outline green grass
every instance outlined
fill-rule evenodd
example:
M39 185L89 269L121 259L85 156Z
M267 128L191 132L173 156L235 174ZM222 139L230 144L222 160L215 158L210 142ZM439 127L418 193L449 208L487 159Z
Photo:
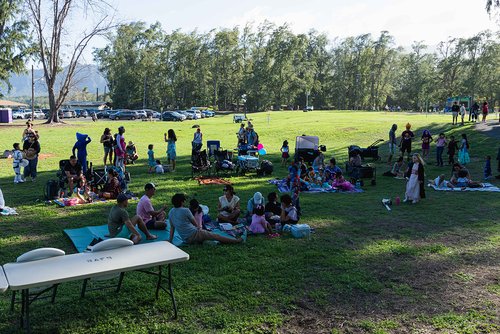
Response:
M110 292L92 292L83 300L79 299L80 281L61 285L55 306L39 302L32 304L32 322L34 331L40 333L201 333L281 333L292 332L371 333L414 332L473 333L497 333L500 325L494 311L500 307L498 297L500 230L498 219L500 204L497 193L444 193L427 190L427 198L417 205L395 205L390 213L380 204L382 197L404 196L404 181L381 176L388 166L377 162L377 186L367 185L363 194L302 194L303 221L316 229L310 240L252 237L243 246L190 246L185 248L192 260L174 266L174 279L180 319L172 322L169 297L163 294L157 302L152 294L154 280L137 273L126 274L122 292L117 296ZM102 149L98 141L105 126L115 129L123 123L126 128L125 139L134 141L139 150L140 162L128 168L132 175L131 191L140 194L145 183L152 180L159 188L152 204L157 206L168 203L175 192L186 192L214 210L222 186L200 186L190 178L189 154L194 122L173 123L155 122L70 121L66 126L35 125L41 136L42 153L47 154L39 163L39 177L36 183L14 185L11 160L0 159L0 185L8 205L18 209L19 217L0 217L0 263L14 261L17 256L36 247L58 247L71 254L76 251L61 231L65 228L104 224L111 204L99 204L83 207L60 208L45 204L42 197L45 181L55 177L58 161L69 156L77 131L90 134L94 141L89 146L89 160L98 166L102 166ZM470 126L452 127L448 116L420 114L316 111L311 113L285 112L250 114L256 129L275 167L274 177L285 177L286 169L279 166L281 143L287 138L293 151L295 137L302 134L317 135L328 149L326 157L335 156L342 166L347 156L347 146L354 144L365 147L380 138L386 139L391 125L395 122L402 129L408 121L418 136L425 127L434 135L442 131L459 137L464 131L470 137L472 162L469 167L474 178L481 179L484 155L496 155L498 141L477 132ZM178 170L174 174L152 175L147 173L147 144L154 144L156 156L164 162L166 147L162 136L171 127L178 135ZM197 121L202 127L204 140L219 139L224 148L235 147L237 126L229 115ZM258 190L265 194L276 189L261 178L250 175L230 178L244 203ZM18 333L18 312L9 312L9 294L0 297L0 332ZM0 126L1 149L10 149L12 142L20 141L23 125L17 122L15 126ZM434 167L434 146L426 170L427 179L450 172L449 168ZM387 144L380 145L380 154L387 159ZM419 142L413 146L419 152Z

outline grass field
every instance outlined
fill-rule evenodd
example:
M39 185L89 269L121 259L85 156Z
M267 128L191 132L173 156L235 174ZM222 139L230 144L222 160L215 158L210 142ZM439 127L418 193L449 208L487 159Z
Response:
M135 273L127 274L120 295L107 291L90 293L83 301L79 299L80 282L60 285L55 306L40 301L32 305L32 325L35 333L498 333L500 329L500 228L498 216L500 205L498 193L442 193L427 189L427 198L416 205L395 205L390 213L380 203L382 197L404 196L405 181L380 176L388 167L383 163L377 163L377 186L366 185L362 194L302 194L303 222L317 229L310 239L250 237L245 244L232 246L191 246L183 248L190 254L190 261L173 266L174 281L180 319L172 321L170 300L165 293L156 302L153 291L154 279ZM200 186L190 178L189 156L194 122L70 122L66 126L37 125L44 157L39 161L39 176L36 183L14 184L11 160L0 159L0 185L9 206L18 208L19 217L0 217L0 263L10 262L24 252L37 247L57 247L74 254L75 249L62 231L66 228L105 224L110 205L104 204L65 208L46 205L43 200L44 181L55 177L58 161L69 156L77 131L89 134L95 141L89 145L89 160L102 166L102 148L98 141L105 126L116 130L122 123L126 128L125 139L134 141L140 153L139 163L128 168L132 175L131 190L139 195L145 182L153 181L159 189L152 202L156 206L167 203L175 192L186 192L214 210L223 186ZM279 166L281 142L287 138L293 151L295 136L303 134L320 136L320 143L327 146L327 159L334 155L342 166L347 156L347 146L354 144L365 147L380 138L387 139L391 123L399 124L399 133L409 121L418 138L425 127L434 135L442 131L458 138L463 131L470 137L472 162L468 166L474 179L481 179L485 154L495 157L500 142L474 130L472 126L456 127L451 125L449 116L419 114L315 111L310 113L284 112L252 114L253 124L268 152L266 158L274 162L275 170L273 177L285 177L286 169ZM147 144L155 144L155 155L165 161L165 146L163 135L171 126L177 133L178 168L176 172L159 176L147 174ZM199 121L205 140L218 139L226 149L235 147L237 127L229 115ZM276 189L267 183L267 179L249 175L230 179L244 204L257 190L265 194ZM18 312L9 312L10 293L0 297L0 333L18 332ZM20 141L24 125L0 127L0 149L10 149L13 141ZM426 178L433 178L441 173L450 174L450 167L434 167L434 146L431 146L431 157L426 169ZM388 147L385 143L380 146L380 154L386 160Z

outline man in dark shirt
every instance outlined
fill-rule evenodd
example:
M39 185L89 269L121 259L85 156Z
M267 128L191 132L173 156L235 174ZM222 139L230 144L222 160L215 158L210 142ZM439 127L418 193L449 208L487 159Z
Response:
M79 188L85 189L86 180L82 172L82 165L78 162L76 156L72 155L69 160L64 167L64 171L66 175L68 181L69 187L69 191L71 194L75 187L75 184Z
M410 161L410 156L412 148L411 149L412 144L412 140L414 137L414 133L410 130L411 128L411 124L407 122L406 126L406 130L402 132L400 145L401 155L404 156L404 153L407 152L407 161Z
M452 113L452 124L458 124L458 116L460 109L460 107L456 101L455 101L451 109Z
M24 176L26 180L30 175L34 183L37 176L37 170L38 158L40 151L40 144L38 140L38 137L34 136L29 136L23 143L23 151L29 163L24 169Z

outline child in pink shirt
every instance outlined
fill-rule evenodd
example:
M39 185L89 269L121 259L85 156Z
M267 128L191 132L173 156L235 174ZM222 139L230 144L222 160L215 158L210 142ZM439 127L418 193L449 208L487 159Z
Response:
M249 228L252 233L257 234L261 234L265 233L270 236L279 236L272 233L272 229L270 223L265 219L264 215L264 211L265 211L263 206L256 206L253 212L251 224Z

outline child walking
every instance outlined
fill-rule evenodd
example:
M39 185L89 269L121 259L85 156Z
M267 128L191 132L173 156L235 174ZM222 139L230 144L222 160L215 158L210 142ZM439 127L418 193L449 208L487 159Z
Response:
M154 167L155 168L156 166L156 161L154 156L154 152L153 150L154 146L153 144L149 144L148 147L148 157L149 173L152 173Z
M288 141L286 140L284 140L282 146L280 150L282 153L282 160L281 164L282 166L286 166L288 162L289 156L289 150Z
M13 167L15 174L14 182L15 184L19 183L23 183L24 181L21 174L21 162L23 158L22 152L20 150L19 143L14 143L13 146L14 149L13 154Z

